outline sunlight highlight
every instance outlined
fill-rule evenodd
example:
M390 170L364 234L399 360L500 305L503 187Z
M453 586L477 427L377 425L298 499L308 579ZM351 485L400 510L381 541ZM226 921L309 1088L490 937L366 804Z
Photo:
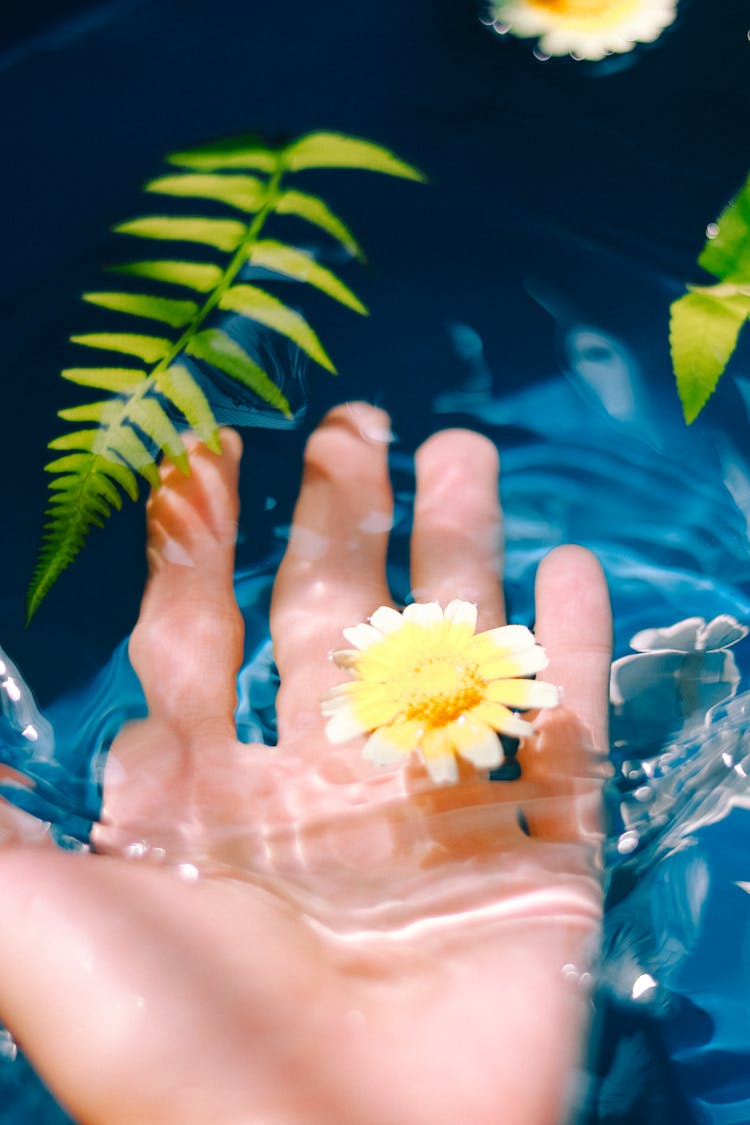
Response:
M481 769L493 769L504 761L500 733L523 739L533 731L531 723L514 712L557 706L559 693L553 685L527 679L547 666L546 654L525 626L507 625L476 634L477 608L471 603L455 599L443 610L437 602L409 604L402 613L383 605L365 623L343 630L353 648L332 653L336 664L351 671L356 679L332 688L322 701L327 736L332 743L341 743L362 734L370 734L363 751L364 758L379 765L402 764L416 751L435 782L455 782L458 777L457 755Z

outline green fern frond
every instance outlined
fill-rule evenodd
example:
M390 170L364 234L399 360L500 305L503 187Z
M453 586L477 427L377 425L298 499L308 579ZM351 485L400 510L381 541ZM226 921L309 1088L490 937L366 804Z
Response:
M31 619L60 574L74 561L93 527L102 527L113 511L121 509L123 494L137 501L140 476L152 489L160 485L156 459L162 452L186 475L190 464L174 417L190 426L213 451L220 452L218 425L209 400L183 356L217 370L290 419L293 413L286 397L261 364L221 327L221 313L236 314L288 339L324 369L335 374L335 365L304 315L258 285L238 280L247 265L262 267L273 276L304 283L363 316L368 310L346 284L302 248L283 241L284 217L291 216L324 232L357 259L365 257L350 230L322 199L288 184L294 174L319 169L359 169L421 182L422 174L387 149L365 140L328 132L315 132L274 149L249 136L166 157L168 163L181 169L151 180L144 190L196 213L169 214L161 203L159 213L140 216L117 225L114 230L130 238L179 245L179 253L163 252L109 268L133 288L87 292L83 301L114 314L113 329L71 336L72 343L110 355L91 366L65 368L61 376L70 383L97 391L98 399L58 411L61 418L80 427L52 440L48 447L61 454L44 467L51 476L42 544L27 597L27 620ZM279 231L269 235L266 228L281 215ZM128 317L136 330L127 332Z

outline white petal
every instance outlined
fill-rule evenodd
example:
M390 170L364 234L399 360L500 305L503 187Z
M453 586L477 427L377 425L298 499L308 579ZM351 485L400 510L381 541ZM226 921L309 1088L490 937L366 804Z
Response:
M698 639L699 644L702 649L709 651L725 648L734 644L748 635L748 627L740 624L732 615L723 614L714 618L706 625L705 629L699 630Z
M610 669L610 699L615 709L642 697L653 702L655 696L659 701L657 714L665 715L665 708L677 707L679 700L678 679L684 660L683 653L672 651L658 651L630 654L615 661Z
M501 733L518 738L527 738L535 732L532 724L516 715L510 715L508 718L503 720Z
M347 707L351 706L350 700L341 695L329 694L322 698L320 704L321 712L324 717L329 717L339 712L342 707Z
M501 653L495 658L490 657L482 662L482 674L489 679L494 679L497 672L502 677L507 677L508 673L502 666L508 664L513 666L512 677L520 677L534 675L547 667L549 662L545 650L540 646L535 646L525 651L510 653L506 656Z
M637 42L652 42L676 17L676 0L641 0L629 10L612 19L605 10L598 16L560 10L552 6L548 9L524 0L494 0L490 10L493 17L510 26L513 34L521 37L540 36L540 49L550 55L572 54L578 58L600 59L609 52L620 52L632 49Z
M531 692L530 709L554 708L558 706L560 701L560 689L554 684L544 681L535 681L530 684Z
M465 626L473 633L476 627L477 619L477 608L476 604L458 599L454 599L445 607L444 614L444 619L454 625Z
M458 777L458 769L455 757L453 753L427 757L423 754L421 754L422 759L427 769L432 781L439 784L444 783L452 783L456 781Z
M544 15L537 11L528 7L525 2L517 3L507 2L495 7L493 11L494 16L512 25L513 33L522 36L528 36L537 35L544 31L547 25Z
M680 621L671 626L641 630L630 639L630 647L639 652L644 652L664 650L686 652L695 651L699 634L705 627L706 623L704 617L695 616Z
M443 623L443 612L438 602L434 601L433 602L421 603L416 602L406 606L403 612L403 619L412 624L416 624L424 628L429 628Z
M403 763L408 756L407 752L401 747L387 739L382 730L376 730L371 734L366 743L362 753L363 758L381 766L391 765L395 763Z
M584 57L588 57L588 38L580 33L576 33L564 28L555 28L548 31L541 37L539 45L542 52L551 56L559 56L574 52Z
M487 699L520 710L534 710L557 707L559 701L559 692L556 686L545 681L534 681L522 679L500 678L492 681L487 687Z
M366 623L361 623L354 626L345 628L343 632L344 637L357 649L362 650L383 639L383 635L376 629Z
M515 652L531 648L536 644L533 633L527 627L520 625L507 625L489 630L478 635L492 641L498 648Z
M370 617L370 624L382 634L387 635L395 632L403 627L404 619L401 613L389 606L381 606Z
M503 760L503 754L502 745L498 736L493 730L484 724L474 723L472 727L472 733L476 736L457 747L459 752L463 758L473 763L478 769L490 769L499 766Z
M352 708L342 701L342 705L335 710L326 723L326 734L330 742L336 744L348 741L364 733L365 730L357 719Z

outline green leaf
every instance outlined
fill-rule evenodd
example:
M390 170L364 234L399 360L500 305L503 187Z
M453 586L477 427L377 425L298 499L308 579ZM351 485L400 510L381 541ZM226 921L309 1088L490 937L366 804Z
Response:
M291 172L315 168L347 168L378 172L424 183L425 176L386 148L365 140L333 132L312 132L291 143L284 151L285 165Z
M86 453L80 452L78 453L72 453L54 460L45 464L44 471L48 472L63 473L76 473L90 463L90 456Z
M81 430L64 434L48 443L48 448L58 450L79 450L92 451L100 432L98 428L91 429Z
M98 481L98 491L108 505L118 510L122 509L122 497L109 478L102 474ZM67 476L50 481L50 490L58 490L64 493L69 491L71 486L76 480L76 476ZM50 503L64 504L68 503L68 497L64 495L52 495Z
M746 184L720 215L716 225L718 229L714 236L708 239L698 261L700 266L721 280L746 285L750 285L750 176Z
M68 368L60 372L63 378L79 385L94 387L116 393L127 394L139 388L147 377L145 371L127 368Z
M276 169L279 159L277 153L262 145L254 135L247 135L242 137L229 139L193 150L183 151L169 155L166 159L168 163L198 170L235 169L250 169L270 173Z
M172 364L167 370L160 372L157 378L157 387L182 413L191 427L205 444L215 453L221 453L221 445L216 420L204 392L185 366L181 364Z
M168 339L144 335L123 333L95 333L70 337L71 341L87 347L98 348L103 350L116 351L136 356L148 363L155 363L166 356L172 346L172 342Z
M92 527L101 526L125 495L139 497L138 473L155 488L161 482L155 459L159 449L187 470L188 460L170 408L180 413L210 448L220 451L220 433L208 397L185 363L175 362L180 351L214 367L291 419L288 400L261 365L224 331L202 327L217 306L232 310L286 336L330 371L334 366L305 317L255 285L235 284L245 261L313 287L362 315L366 307L342 280L299 248L261 237L265 222L277 213L313 224L358 258L363 256L350 230L320 197L287 188L293 174L315 168L357 168L418 180L421 174L384 147L340 134L319 131L274 150L249 135L171 156L168 161L188 171L152 179L146 190L161 195L165 209L171 199L208 201L209 216L144 215L120 224L116 230L133 237L196 244L230 255L221 266L212 261L216 253L180 250L114 267L113 272L129 277L128 290L87 292L85 300L111 312L147 318L175 330L174 342L165 336L119 332L83 334L71 338L81 345L137 357L140 367L110 366L71 367L62 372L65 380L98 390L97 401L62 409L59 416L73 425L72 431L53 440L49 446L60 454L45 466L51 478L41 549L27 597L30 617L59 575L75 559ZM139 292L140 279L187 290L190 300ZM236 209L225 218L211 216L218 206Z
M247 285L235 285L223 294L219 303L221 309L238 312L286 336L322 366L334 374L335 367L322 346L317 336L304 317L258 287Z
M128 409L130 417L158 448L164 450L169 458L186 477L191 474L187 455L182 439L164 409L154 397L141 397L134 400Z
M114 417L123 413L123 399L110 399L59 410L57 415L62 419L73 422L86 421L94 421L102 424L108 424Z
M306 282L346 306L363 315L367 315L367 309L356 296L334 273L318 263L310 254L280 242L269 240L262 240L255 243L250 259L254 265L258 265L301 282Z
M113 453L109 456L101 454L98 461L98 467L101 473L115 480L133 501L138 500L139 492L137 479L129 467Z
M94 292L83 294L83 300L95 305L132 315L164 322L175 328L183 327L195 317L198 311L198 305L192 301L175 300L159 297L116 292Z
M53 482L57 487L48 504L42 545L27 596L27 623L31 620L39 605L61 573L73 560L79 552L91 527L100 526L116 504L112 499L112 488L107 477L95 470L100 458L90 453L78 453L59 459L61 472L70 473L61 481ZM69 470L64 469L61 462L68 462ZM53 462L47 469L55 471Z
M243 175L201 174L168 175L155 180L146 185L146 191L186 198L200 198L223 203L248 213L254 213L263 206L266 196L266 188L264 183L256 177Z
M360 260L364 260L364 255L352 233L339 217L334 214L320 198L312 195L294 190L288 190L281 193L276 204L276 213L284 215L291 215L302 219L322 229L345 247L350 254Z
M228 253L235 249L246 233L246 226L240 221L228 219L193 217L179 218L168 216L150 216L127 221L114 227L117 232L145 238L182 241L208 245Z
M734 350L740 329L750 313L750 297L744 295L717 298L704 292L690 292L671 305L670 338L673 365L686 422L690 424L697 416L712 393Z
M223 276L223 271L217 265L175 260L146 260L109 267L109 271L125 275L140 276L167 283L178 285L204 293L209 292L218 286Z
M129 466L142 475L153 488L158 488L160 484L160 477L153 456L132 428L128 426L123 426L118 434L116 450L117 455Z
M287 418L291 418L292 414L288 401L277 386L254 360L233 340L219 329L206 329L196 335L188 345L186 351L197 358L207 362L248 388L259 397L277 409Z
M49 489L52 491L58 490L67 491L75 484L78 479L77 474L70 474L57 477L49 482Z

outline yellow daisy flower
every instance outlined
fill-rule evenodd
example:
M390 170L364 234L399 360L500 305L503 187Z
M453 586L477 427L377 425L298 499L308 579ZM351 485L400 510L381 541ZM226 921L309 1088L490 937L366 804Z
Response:
M367 622L344 630L344 637L355 647L333 653L333 660L357 678L333 688L322 701L327 735L332 743L341 743L368 732L363 757L381 766L403 761L417 750L434 782L454 782L458 777L456 754L484 770L500 766L504 756L498 732L522 738L532 732L531 724L514 713L515 709L526 710L557 706L558 690L549 683L524 679L546 668L547 656L526 627L511 624L476 634L477 606L461 600L453 600L443 610L437 602L411 604L403 612L381 605Z
M653 42L676 18L677 0L491 0L490 13L496 27L521 37L539 37L539 48L546 56L570 54L578 58L597 60L608 54L630 51L638 42Z

